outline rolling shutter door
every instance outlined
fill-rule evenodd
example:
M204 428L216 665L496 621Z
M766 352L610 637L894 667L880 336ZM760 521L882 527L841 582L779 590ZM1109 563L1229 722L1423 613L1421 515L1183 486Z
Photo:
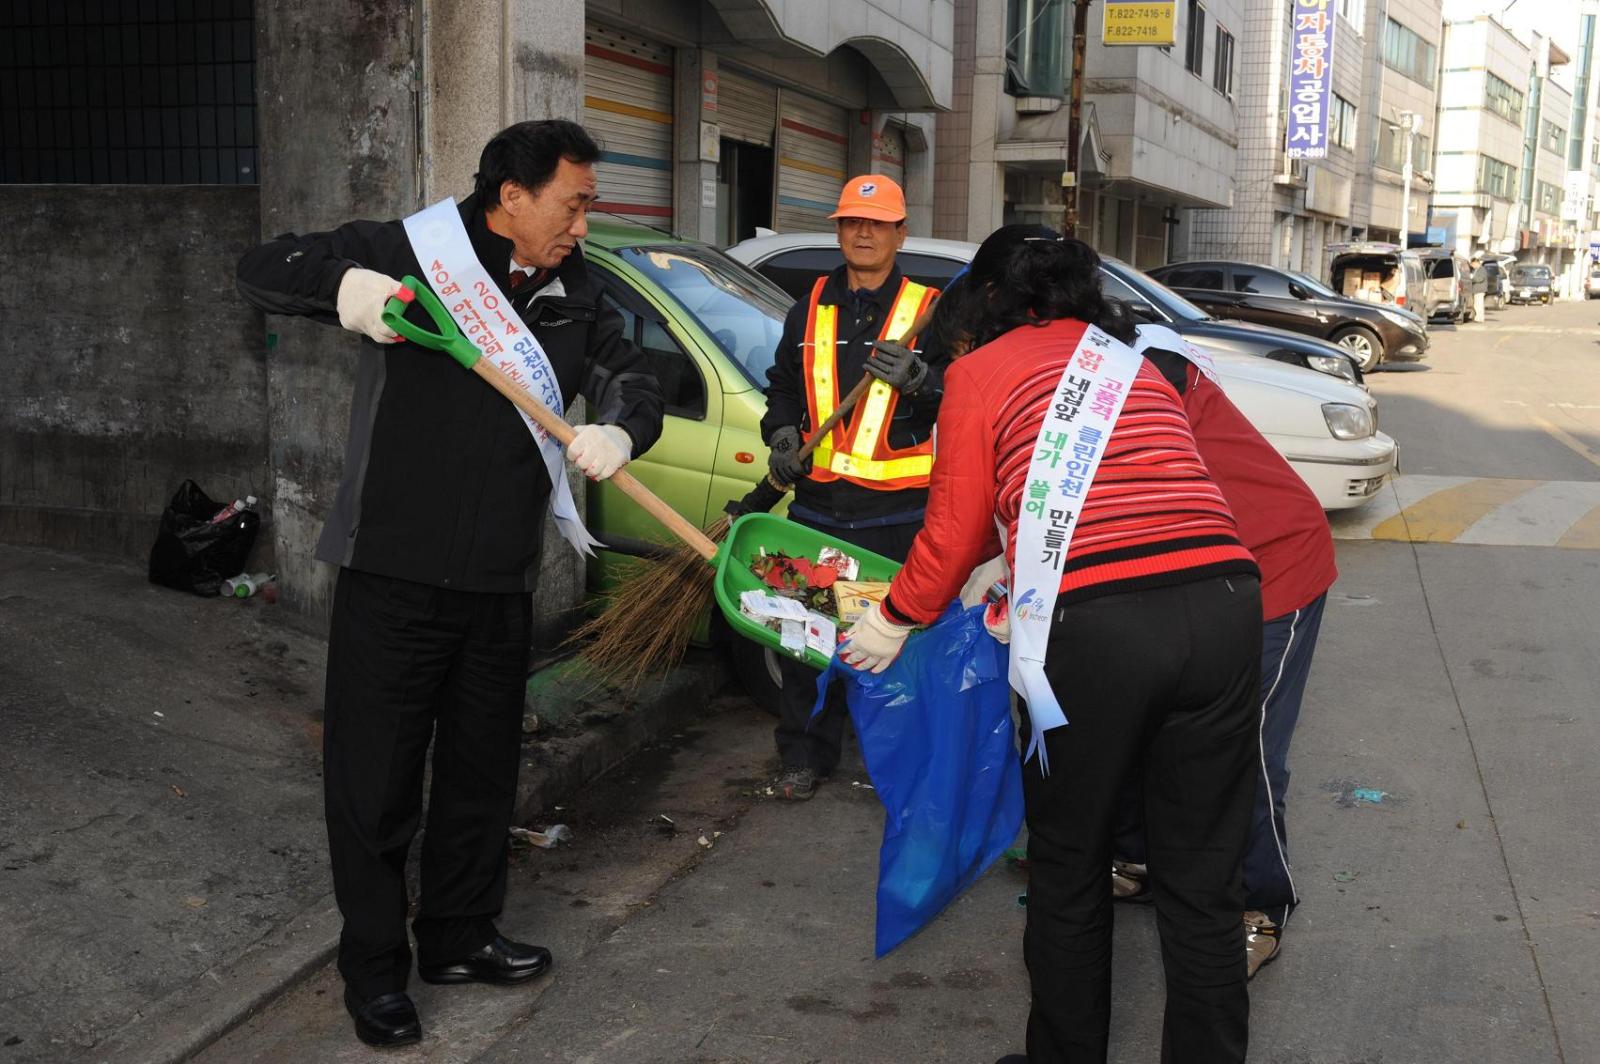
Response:
M586 28L584 124L600 143L602 154L596 168L600 196L599 209L669 229L672 223L673 112L673 57L671 49L591 22Z
M847 113L844 108L795 93L785 92L782 98L782 117L779 129L779 167L776 228L779 232L828 232L834 228L828 216L835 209L847 175L848 156Z
M777 92L774 86L757 81L725 67L719 74L718 103L718 118L722 136L737 141L765 147L772 146L777 122Z
M891 124L885 126L881 133L874 137L873 171L889 178L904 188L906 147L903 127Z

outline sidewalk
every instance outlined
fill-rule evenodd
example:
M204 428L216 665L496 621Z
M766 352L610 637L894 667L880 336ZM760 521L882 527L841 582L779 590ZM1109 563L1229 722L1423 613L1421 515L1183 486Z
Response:
M331 956L339 927L326 864L320 777L322 642L279 623L265 602L204 599L150 586L138 568L0 545L0 718L7 723L0 763L0 900L9 929L0 946L0 1064L74 1060L170 1061L192 1054ZM704 662L675 671L625 708L559 670L530 687L530 712L541 724L527 743L518 810L527 816L704 708L721 680L720 671Z

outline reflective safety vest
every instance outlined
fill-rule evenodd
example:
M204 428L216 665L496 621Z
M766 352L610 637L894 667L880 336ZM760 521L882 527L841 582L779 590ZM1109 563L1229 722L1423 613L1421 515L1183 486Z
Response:
M813 450L810 478L821 483L842 479L877 491L928 487L935 447L931 438L905 449L891 449L887 438L900 395L883 381L875 381L853 411ZM812 289L803 349L810 423L814 428L827 419L841 402L836 353L838 307L820 303L827 277L820 277ZM879 337L910 345L914 338L905 334L938 291L904 279Z

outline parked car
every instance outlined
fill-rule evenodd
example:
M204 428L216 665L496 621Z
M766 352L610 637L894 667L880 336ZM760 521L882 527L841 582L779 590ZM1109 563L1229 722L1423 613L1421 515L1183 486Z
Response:
M1510 303L1540 303L1547 306L1554 302L1553 275L1548 265L1536 264L1519 264L1512 267L1510 275Z
M1600 294L1600 264L1592 264L1588 270L1585 287L1585 299L1592 299Z
M1418 253L1426 277L1430 316L1445 316L1457 324L1472 319L1471 287L1469 281L1471 272L1470 263L1452 250L1441 248L1420 249Z
M722 251L637 225L594 219L585 243L586 260L604 285L604 300L622 314L627 334L644 351L667 399L661 440L628 467L634 475L691 521L704 524L718 516L726 500L743 496L766 471L766 452L758 431L765 404L762 390L786 313L794 298ZM1286 456L1328 510L1359 506L1376 493L1397 462L1395 442L1377 429L1376 401L1366 390L1334 375L1232 351L1202 338L1215 361L1222 386L1247 417ZM587 487L588 527L606 546L590 566L590 586L598 590L613 585L628 555L652 555L671 539L666 532L612 484L590 482ZM774 707L781 682L775 654L749 640L729 640L734 667L754 699ZM695 640L705 643L722 638L721 620L709 611L699 620ZM1107 285L1123 283L1112 273Z
M1361 383L1359 360L1355 352L1324 341L1274 328L1219 320L1144 273L1114 259L1104 259L1101 278L1108 294L1127 301L1140 319L1163 324L1209 349L1263 357L1326 373L1349 382ZM730 248L727 254L754 267L797 299L806 296L815 277L843 262L833 233L758 236ZM969 262L978 245L967 242L910 237L897 258L903 272L914 280L942 288Z
M1216 317L1254 322L1322 338L1350 349L1358 355L1363 373L1374 370L1384 361L1414 361L1424 358L1429 342L1425 321L1403 308L1344 297L1309 276L1275 268L1231 261L1194 261L1154 268L1149 274Z
M1327 273L1329 288L1349 298L1404 308L1427 321L1437 309L1428 304L1426 275L1417 252L1403 249L1397 244L1378 242L1333 243L1326 248L1330 258Z

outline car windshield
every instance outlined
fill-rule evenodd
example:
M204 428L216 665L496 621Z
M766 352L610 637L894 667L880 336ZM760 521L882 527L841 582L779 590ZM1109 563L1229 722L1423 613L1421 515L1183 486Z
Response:
M1512 273L1514 280L1523 281L1539 281L1548 280L1551 276L1548 267L1541 265L1528 265L1515 267Z
M1327 286L1303 273L1292 271L1288 275L1314 294L1324 298L1344 299L1344 298Z
M1127 301L1148 302L1169 319L1187 321L1200 321L1211 320L1211 316L1153 278L1118 261L1107 259L1102 261L1103 287L1106 294Z
M753 271L711 247L685 244L644 246L618 249L616 254L664 290L682 308L742 371L752 384L763 387L782 331L784 319L792 301L779 289Z

